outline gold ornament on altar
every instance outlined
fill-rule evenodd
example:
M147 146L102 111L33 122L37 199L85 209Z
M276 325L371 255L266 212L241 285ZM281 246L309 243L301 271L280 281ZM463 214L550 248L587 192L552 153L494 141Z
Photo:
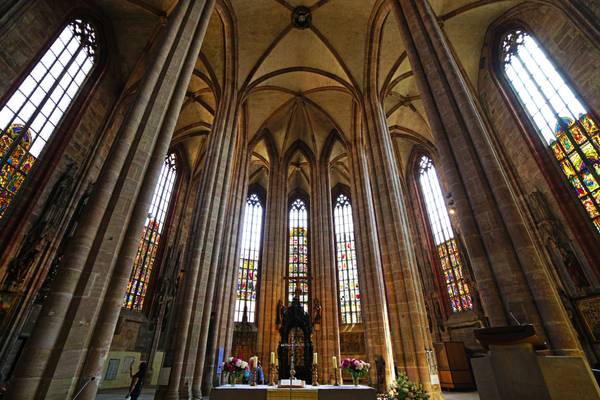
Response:
M338 379L339 367L337 359L337 357L333 355L332 360L333 372L334 376L333 381L333 386L340 386L339 380Z
M318 354L315 352L313 355L312 375L312 386L319 386L318 379Z

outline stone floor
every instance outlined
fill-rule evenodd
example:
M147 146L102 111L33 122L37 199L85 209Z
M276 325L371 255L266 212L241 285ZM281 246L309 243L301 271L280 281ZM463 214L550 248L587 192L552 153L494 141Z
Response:
M117 389L113 390L103 390L97 395L96 400L120 400L124 399L127 392L126 389ZM445 400L479 400L478 392L444 392L444 396ZM138 400L154 400L154 389L144 389L142 395ZM204 399L208 400L208 397Z
M479 400L479 396L477 392L445 392L443 393L445 400Z

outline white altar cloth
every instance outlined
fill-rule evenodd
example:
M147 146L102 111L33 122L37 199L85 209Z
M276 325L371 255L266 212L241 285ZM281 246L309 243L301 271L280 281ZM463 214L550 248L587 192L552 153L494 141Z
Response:
M237 385L233 387L229 385L226 385L215 388L213 388L210 395L210 400L283 400L287 399L300 400L376 400L376 390L370 387L361 385L357 386L347 385L340 386L322 385L317 387L308 385L304 388L278 388L274 386L259 385L255 386L243 385Z

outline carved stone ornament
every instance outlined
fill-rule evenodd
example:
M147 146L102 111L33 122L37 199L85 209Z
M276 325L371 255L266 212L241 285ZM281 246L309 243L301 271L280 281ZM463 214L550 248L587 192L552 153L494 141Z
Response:
M301 29L305 29L310 27L312 21L312 17L310 9L304 6L298 6L293 10L292 17L292 22L295 27Z

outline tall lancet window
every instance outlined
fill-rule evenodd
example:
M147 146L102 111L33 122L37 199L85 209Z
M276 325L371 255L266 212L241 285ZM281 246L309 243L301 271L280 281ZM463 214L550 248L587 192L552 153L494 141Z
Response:
M240 262L238 271L237 292L234 320L236 322L243 322L245 313L247 318L247 322L254 323L256 314L257 289L262 233L263 211L263 205L257 193L251 193L247 199L244 217Z
M4 215L13 198L19 190L46 145L95 65L97 52L96 33L94 28L87 22L78 19L69 23L43 54L14 92L0 109L0 219Z
M338 271L339 295L341 319L342 324L353 324L361 322L360 294L359 287L355 246L353 219L352 218L352 208L349 197L340 193L337 197L334 209L334 216L336 255Z
M579 201L600 234L600 136L597 124L586 105L581 102L578 96L566 82L534 38L523 30L515 29L506 34L502 41L502 63L504 72L510 84L537 131L538 135L548 146Z
M289 211L289 240L288 263L288 283L287 287L289 304L291 304L298 287L302 291L299 298L306 311L308 311L309 293L309 265L308 242L308 212L306 204L302 199L298 198L291 203Z
M431 159L426 156L422 156L419 161L418 168L418 178L423 202L427 212L427 218L435 247L435 252L441 268L441 278L445 286L452 312L470 311L473 307L470 289L463 277L463 262L455 235L452 227L435 168Z
M176 177L176 167L175 156L172 154L166 158L160 174L160 177L155 189L147 216L134 261L134 265L125 296L124 301L124 307L135 310L142 310L151 273L155 263L161 237L167 217L167 213L172 195Z

